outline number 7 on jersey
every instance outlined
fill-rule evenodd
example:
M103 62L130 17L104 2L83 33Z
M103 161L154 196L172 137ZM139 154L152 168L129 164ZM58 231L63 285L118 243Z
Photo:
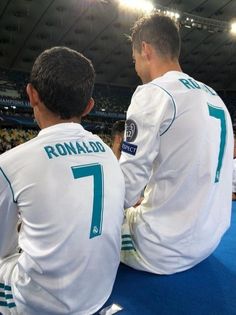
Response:
M209 115L220 121L220 127L221 131L220 136L220 147L219 149L218 162L215 177L215 183L219 182L221 168L222 166L222 162L224 154L226 141L226 124L225 113L223 109L221 108L216 107L211 104L207 103L208 105Z
M90 238L93 238L98 236L102 234L102 230L103 208L103 169L101 165L96 163L92 164L84 165L80 166L76 166L71 168L73 173L74 179L77 179L90 176L93 176L93 204L92 217L90 229Z

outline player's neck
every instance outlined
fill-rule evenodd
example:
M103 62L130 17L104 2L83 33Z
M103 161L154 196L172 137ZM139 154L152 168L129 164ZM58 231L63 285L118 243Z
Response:
M120 143L119 145L116 143L115 142L112 146L112 150L114 154L117 158L119 160L121 154L120 147Z
M77 123L81 123L81 118L79 117L74 117L67 119L63 119L59 116L47 110L42 110L44 111L39 112L37 116L38 117L35 117L40 128L41 129L43 129L55 125L63 123L72 123L70 122Z
M182 70L178 61L176 60L171 61L173 60L165 61L159 60L155 62L154 62L152 67L150 69L150 74L151 80L153 80L164 75L166 73L170 71L177 71L182 72Z

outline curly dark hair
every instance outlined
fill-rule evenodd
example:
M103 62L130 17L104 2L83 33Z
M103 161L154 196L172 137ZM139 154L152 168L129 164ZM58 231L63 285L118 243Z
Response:
M68 119L72 117L80 117L85 109L88 102L92 95L95 77L95 72L91 61L78 52L66 47L54 47L44 51L36 59L31 72L30 78L30 82L37 91L41 100L48 109L52 112L59 115L61 119Z

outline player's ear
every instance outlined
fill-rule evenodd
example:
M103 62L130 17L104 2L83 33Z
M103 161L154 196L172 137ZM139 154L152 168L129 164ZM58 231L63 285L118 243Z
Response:
M40 99L39 95L37 91L30 82L29 84L28 82L26 89L26 91L28 95L31 106L34 107L36 106L41 102Z
M90 113L91 109L92 110L94 106L94 99L92 98L90 98L86 107L82 115L82 117L83 117Z
M151 45L144 41L142 41L141 48L142 48L141 52L142 50L142 55L146 57L148 61L149 59L150 61L150 58L152 53L152 49Z

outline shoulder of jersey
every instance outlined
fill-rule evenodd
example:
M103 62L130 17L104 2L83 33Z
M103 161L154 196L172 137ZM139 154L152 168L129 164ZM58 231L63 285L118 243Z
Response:
M133 95L133 97L137 96L139 94L145 94L151 97L152 93L155 93L156 96L157 91L162 94L163 92L162 86L161 85L161 81L157 79L154 80L148 83L138 86L135 91ZM160 86L159 84L160 82Z

